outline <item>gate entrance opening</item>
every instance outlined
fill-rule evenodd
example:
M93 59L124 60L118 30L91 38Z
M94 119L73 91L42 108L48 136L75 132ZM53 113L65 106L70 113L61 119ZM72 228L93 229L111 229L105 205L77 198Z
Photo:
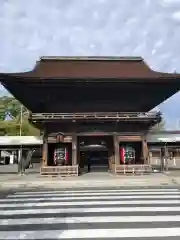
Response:
M143 160L143 155L142 142L140 141L132 142L134 141L129 141L127 142L120 142L119 146L120 156L120 164L143 164L144 158Z
M113 150L113 137L111 136L101 136L103 137L97 136L80 136L79 139L79 164L82 172L91 172L89 171L98 172L108 171L109 169L109 160L111 156L113 153L112 148Z

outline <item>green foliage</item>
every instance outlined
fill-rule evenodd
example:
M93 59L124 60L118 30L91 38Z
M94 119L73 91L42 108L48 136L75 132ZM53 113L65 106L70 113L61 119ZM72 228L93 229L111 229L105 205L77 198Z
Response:
M158 123L152 127L153 132L154 131L158 131L156 132L161 131L165 130L165 122L163 118L161 121L161 122Z
M27 119L23 119L25 120L23 121L21 127L23 137L24 136L40 136L40 132L37 128L33 127L34 126L30 124Z
M20 133L25 136L32 135L39 136L40 134L39 130L32 126L28 121L28 110L17 100L11 96L2 96L4 97L0 97L0 135L20 135ZM11 120L6 120L7 115L10 116L7 118ZM22 113L22 122L21 119L21 111Z

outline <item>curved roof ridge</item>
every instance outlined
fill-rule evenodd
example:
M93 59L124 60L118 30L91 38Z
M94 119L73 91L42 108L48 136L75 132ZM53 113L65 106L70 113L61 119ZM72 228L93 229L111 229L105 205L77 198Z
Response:
M56 56L42 56L36 63L31 71L15 73L2 73L1 76L6 75L17 77L27 78L40 78L44 79L59 78L92 78L97 79L105 78L110 78L125 79L123 78L132 79L146 79L169 78L180 78L180 74L175 73L171 73L159 72L152 69L146 62L142 57L135 57L101 56Z
M124 61L143 61L143 58L139 56L135 57L137 56L42 56L41 55L40 60L53 60L58 61L65 60L82 61L82 60L87 61L119 61L123 60Z

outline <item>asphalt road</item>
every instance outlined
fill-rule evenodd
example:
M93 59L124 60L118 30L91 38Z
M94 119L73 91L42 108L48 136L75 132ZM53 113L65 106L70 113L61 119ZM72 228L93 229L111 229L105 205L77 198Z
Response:
M66 189L62 190L32 189L22 189L16 192L0 192L0 239L76 239L107 239L118 239L135 240L139 239L160 240L169 240L180 239L180 190L173 188L159 188L155 187L147 188L134 188L120 188L94 189L92 188L68 190Z

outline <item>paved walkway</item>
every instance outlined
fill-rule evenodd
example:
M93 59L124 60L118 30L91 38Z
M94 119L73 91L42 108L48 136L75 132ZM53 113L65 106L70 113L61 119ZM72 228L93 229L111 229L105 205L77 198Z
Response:
M122 187L127 186L172 186L180 185L180 177L174 177L167 174L158 173L154 173L149 175L133 176L123 176L125 175L118 176L110 175L112 174L105 172L107 173L93 173L87 174L77 177L69 177L64 178L60 177L43 177L38 174L31 174L22 176L14 175L15 174L9 175L0 175L0 188L10 188L12 189L22 187L45 187L62 188L91 187L107 187L107 186L111 187L118 186Z
M171 170L173 171L170 170L166 172L165 171L165 175L169 177L171 180L172 178L172 182L177 182L175 183L180 185L180 170Z
M65 187L69 188L73 187L102 187L107 186L111 187L116 186L152 186L156 185L159 186L166 185L171 186L180 185L180 170L175 170L171 171L170 169L166 174L158 173L154 173L150 175L138 176L125 176L123 175L119 176L115 176L107 172L95 172L87 173L79 177L68 178L52 177L44 177L40 176L39 171L39 165L35 165L34 169L29 169L29 173L24 176L18 176L16 172L17 172L17 166L4 166L0 168L5 170L0 171L0 188L7 188L32 187L39 187L37 186L45 187L52 186L58 188Z

